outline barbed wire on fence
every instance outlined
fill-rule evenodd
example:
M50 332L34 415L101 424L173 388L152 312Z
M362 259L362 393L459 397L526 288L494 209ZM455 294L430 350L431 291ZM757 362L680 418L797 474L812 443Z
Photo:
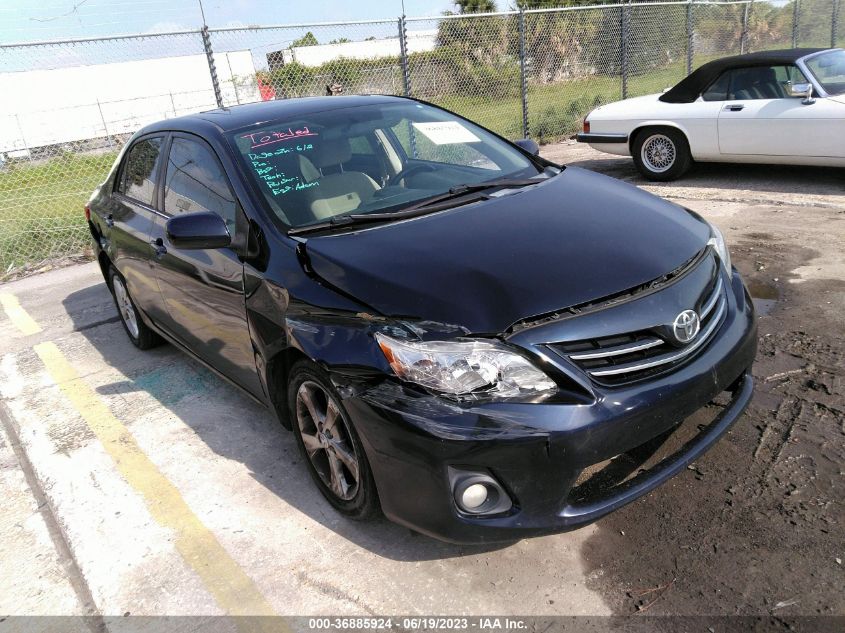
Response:
M666 89L704 62L724 55L801 45L825 47L845 45L845 0L793 0L785 3L762 0L691 1L683 2L635 2L487 13L344 22L215 28L44 41L0 44L0 219L0 274L32 262L82 252L89 239L81 210L89 194L100 183L130 135L150 122L223 106L335 92L408 95L437 103L511 138L530 136L544 143L572 135L587 112L598 104Z

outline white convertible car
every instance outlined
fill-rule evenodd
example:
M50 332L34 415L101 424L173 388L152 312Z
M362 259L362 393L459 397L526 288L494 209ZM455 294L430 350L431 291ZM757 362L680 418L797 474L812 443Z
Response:
M585 117L583 132L576 138L603 152L633 157L637 168L647 179L667 181L678 178L695 162L719 162L845 166L845 49L792 49L780 51L768 51L719 59L703 65L674 87L663 93L628 99L598 107Z

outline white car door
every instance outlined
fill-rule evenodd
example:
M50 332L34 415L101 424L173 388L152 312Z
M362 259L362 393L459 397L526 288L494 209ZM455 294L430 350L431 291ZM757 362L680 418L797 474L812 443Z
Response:
M845 106L828 98L816 98L814 102L805 104L801 97L775 96L786 94L786 67L770 68L736 69L727 98L720 109L718 121L719 148L722 155L794 156L813 157L845 157Z

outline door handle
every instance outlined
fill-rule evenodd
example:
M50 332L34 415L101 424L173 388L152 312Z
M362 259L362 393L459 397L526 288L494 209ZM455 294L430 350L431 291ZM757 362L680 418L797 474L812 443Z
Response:
M730 104L726 106L725 106L724 110L727 111L736 112L740 111L744 109L744 104Z
M108 214L105 218L105 222L106 226L110 228L114 226L114 219L112 214Z
M167 253L167 249L164 245L162 238L157 238L150 241L150 245L154 250L156 257L160 257Z

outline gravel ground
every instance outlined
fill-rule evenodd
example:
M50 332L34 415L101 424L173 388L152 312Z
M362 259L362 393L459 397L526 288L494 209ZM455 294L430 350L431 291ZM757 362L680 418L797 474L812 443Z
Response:
M828 614L845 614L845 403L845 253L845 170L753 166L701 165L678 183L652 184L640 179L631 160L607 156L572 143L549 147L543 154L559 161L599 171L632 182L700 212L721 227L729 243L734 265L742 272L759 311L759 353L754 369L757 387L752 405L733 431L688 472L652 494L599 522L597 531L583 550L587 569L594 569L592 585L617 613L684 614L771 614L777 616Z

